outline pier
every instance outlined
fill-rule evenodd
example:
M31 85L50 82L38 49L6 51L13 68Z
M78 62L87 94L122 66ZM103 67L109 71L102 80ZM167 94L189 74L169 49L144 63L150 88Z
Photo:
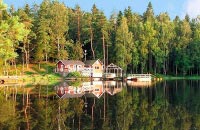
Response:
M20 80L21 76L0 76L0 84L9 83L16 83L20 81L22 80Z
M151 82L152 81L152 77L155 77L151 74L130 74L127 76L127 80L130 80L144 82Z

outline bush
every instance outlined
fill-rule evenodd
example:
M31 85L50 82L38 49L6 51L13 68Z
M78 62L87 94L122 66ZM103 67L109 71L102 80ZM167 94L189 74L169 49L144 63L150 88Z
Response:
M78 72L72 72L68 73L67 77L70 78L77 78L81 77L81 74Z

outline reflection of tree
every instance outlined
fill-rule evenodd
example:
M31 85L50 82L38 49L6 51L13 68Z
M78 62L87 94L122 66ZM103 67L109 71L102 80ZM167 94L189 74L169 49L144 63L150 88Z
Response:
M114 96L110 97L107 97L106 102L107 100L106 107L106 120L101 124L103 125L97 128L102 129L108 130L111 129L125 129L123 130L129 129L129 125L132 124L132 116L133 112L132 105L132 97L130 93L129 94L125 88L122 92L118 93ZM103 106L103 101L102 104Z
M199 117L199 112L194 110L193 112L189 110L193 109L200 110L196 107L200 105L199 101L197 104L198 97L200 97L194 94L199 94L199 92L192 92L190 91L195 89L188 89L186 86L189 85L185 83L185 87L181 85L179 89L178 96L177 96L175 91L170 89L176 89L175 84L172 84L175 86L169 86L168 82L164 89L168 91L163 91L162 84L155 88L156 95L154 101L153 99L151 103L147 102L149 101L146 91L152 92L146 89L136 89L132 91L133 104L135 104L135 107L133 107L134 111L132 116L133 120L133 122L130 128L128 129L161 129L165 130L174 129L198 129L199 127L198 121ZM173 96L173 104L170 104L169 101L172 102L172 98ZM175 95L171 95L173 91ZM184 97L180 100L178 100L182 97ZM188 107L193 107L191 108Z
M45 99L41 98L42 99L37 99L33 101L33 111L30 113L32 113L31 117L32 115L32 122L35 122L33 123L32 124L33 129L37 129L41 130L44 129L48 129L51 123L49 119L50 117L51 112L52 114L52 109L46 105L46 103ZM34 123L34 128L33 126Z
M164 84L162 83L157 84L155 88L131 88L133 89L128 88L127 91L124 87L123 91L113 96L108 96L106 100L106 119L107 120L103 121L103 116L102 111L103 109L104 99L97 100L95 107L95 119L94 123L95 129L103 129L107 130L112 129L143 129L147 130L156 129L161 129L165 130L174 129L190 129L199 128L199 114L198 110L199 99L197 94L199 94L199 90L189 89L185 86L189 85L186 83L182 84L182 86L176 88L176 84L168 82L164 82ZM190 111L191 109L195 109L194 112ZM192 104L193 108L189 108Z
M158 84L154 87L146 88L139 88L123 87L122 91L112 96L107 93L99 99L94 97L87 97L87 107L84 107L85 97L80 98L60 99L58 98L50 92L52 86L41 86L37 85L34 90L29 92L29 88L21 87L24 91L20 91L20 87L5 87L0 90L0 129L33 129L41 130L46 129L50 130L59 129L65 130L72 129L76 130L81 129L110 130L126 130L143 129L147 130L152 129L173 130L180 129L200 129L200 94L199 81L185 81L184 83L181 81L173 82L175 81L166 81ZM105 121L104 118L104 104L105 106Z
M4 92L0 90L0 129L7 129L12 130L16 129L19 124L21 121L18 115L19 115L19 111L16 108L17 104L15 96L16 98L16 95L15 90L10 89L9 90L6 86ZM5 96L6 94L7 96L7 97Z
M133 90L134 91L133 95L134 94L137 100L134 101L137 103L137 104L134 114L133 113L134 122L131 127L133 128L131 129L141 129L148 130L154 129L157 123L157 120L156 120L158 113L158 108L152 103L148 103L149 99L145 92L146 90L147 92L148 88L145 89ZM149 97L150 99L151 97L151 96ZM150 90L149 92L151 92ZM139 97L136 97L137 96Z
M78 125L77 125L79 130L80 130L81 124L81 116L83 113L84 101L83 100L79 98L74 98L76 99L71 100L70 104L71 108L72 111L73 109L74 117L75 119L77 116L78 120Z
M30 129L30 118L29 120L30 116L29 118L30 114L30 110L29 112L30 108L30 94L28 90L27 89L26 94L23 90L23 108L24 116L26 124L26 129L30 130L28 129Z
M179 129L184 129L188 130L190 129L192 124L191 123L191 116L187 111L185 108L186 107L184 107L180 105L181 106L176 106L174 110L174 115L172 116L176 117L175 124L176 128Z
M123 89L122 92L117 95L117 99L116 106L117 104L116 117L116 121L118 129L122 129L124 130L129 129L130 126L133 122L132 115L133 117L132 101L132 96L128 93L126 89Z
M72 120L76 120L75 117L76 114L79 118L82 112L82 101L78 100L80 99L74 100L68 99L52 100L48 100L48 103L43 97L42 99L34 101L34 109L35 113L32 116L35 123L34 129L42 129L40 130L46 129L50 129L54 130L55 129L59 129L63 130L72 128L73 126L74 125ZM77 124L76 125L77 127Z
M80 87L81 87L82 81L78 80L74 81L69 81L67 82L69 86Z
M177 84L182 85L177 88L177 91L174 83L167 82L163 84L159 84L155 87L149 88L125 88L119 93L113 96L106 94L104 98L103 97L95 101L94 114L94 129L103 129L107 130L112 129L124 129L122 130L131 129L146 129L144 130L159 129L167 130L172 129L184 129L199 128L199 105L199 89L186 87L187 86L192 84L187 82ZM84 115L83 110L84 104L83 100L79 98L70 99L69 104L60 110L67 110L68 112L72 111L71 115L66 116L66 121L65 124L69 127L67 128L72 128L72 125L66 123L74 119L75 124L73 128L76 129L91 129L92 114L91 110L94 103L94 99L88 99L88 113ZM105 121L104 118L104 104L105 106ZM162 86L164 85L165 89L165 95Z

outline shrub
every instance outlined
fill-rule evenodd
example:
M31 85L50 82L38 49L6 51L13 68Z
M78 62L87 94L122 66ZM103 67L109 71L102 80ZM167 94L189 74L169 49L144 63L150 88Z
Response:
M67 77L70 78L77 78L81 77L81 74L78 72L72 72L68 73Z

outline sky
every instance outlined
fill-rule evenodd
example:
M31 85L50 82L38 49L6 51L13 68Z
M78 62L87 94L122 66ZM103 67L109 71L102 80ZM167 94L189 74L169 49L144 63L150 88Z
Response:
M170 14L171 19L175 19L175 16L179 16L180 18L184 18L185 14L189 14L190 18L196 18L198 14L199 16L200 14L200 0L58 0L65 3L67 7L69 7L73 8L78 4L84 12L85 11L90 12L93 5L94 3L97 7L97 8L104 12L107 17L109 18L112 13L114 12L118 13L118 11L122 11L129 6L131 7L132 11L137 13L142 14L146 11L148 3L151 2L153 6L155 16L156 15L158 15L163 12L168 12L169 16ZM24 7L24 5L28 3L28 4L32 5L36 3L36 4L40 4L43 0L4 0L4 2L9 6L13 4L15 8Z

